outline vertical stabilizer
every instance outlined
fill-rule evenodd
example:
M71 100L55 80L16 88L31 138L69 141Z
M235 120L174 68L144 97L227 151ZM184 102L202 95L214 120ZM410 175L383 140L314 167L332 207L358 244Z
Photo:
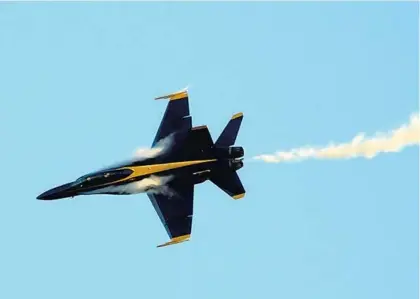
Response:
M233 115L231 119L228 123L219 137L215 143L216 146L230 146L234 145L241 125L243 117L243 113L238 113L234 115Z

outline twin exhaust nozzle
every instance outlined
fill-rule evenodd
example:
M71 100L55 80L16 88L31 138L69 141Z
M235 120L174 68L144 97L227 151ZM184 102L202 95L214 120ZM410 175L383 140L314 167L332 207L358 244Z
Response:
M225 159L235 159L240 158L244 156L244 150L242 147L238 146L239 147L215 147L214 150L215 154L218 158Z
M237 159L229 160L229 167L233 170L238 170L244 166L243 159L244 158L239 158L241 159Z

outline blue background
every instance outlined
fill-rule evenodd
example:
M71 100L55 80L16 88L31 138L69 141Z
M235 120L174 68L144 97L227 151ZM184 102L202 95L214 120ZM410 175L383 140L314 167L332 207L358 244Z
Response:
M159 249L155 247L169 239L146 195L121 196L88 196L52 202L36 201L36 196L47 189L72 180L88 172L129 157L137 147L151 144L167 103L152 98L190 85L190 104L194 125L207 124L215 139L233 113L244 112L244 121L237 143L245 147L247 157L310 144L322 145L331 141L346 142L361 131L371 134L400 126L418 106L418 3L8 3L0 3L0 148L2 193L0 197L0 298L321 298L325 299L418 298L418 147L409 148L398 154L383 154L372 160L313 161L291 164L249 163L239 172L248 193L242 201L235 201L209 183L196 186L193 236L190 242Z

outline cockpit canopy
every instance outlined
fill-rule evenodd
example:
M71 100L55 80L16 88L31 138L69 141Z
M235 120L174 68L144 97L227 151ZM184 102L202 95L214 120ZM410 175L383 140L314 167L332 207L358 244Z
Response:
M127 177L132 174L133 171L130 169L121 169L117 170L114 170L102 171L89 174L83 176L77 179L74 183L74 185L77 185L81 187L87 187L91 186L104 184L113 182Z

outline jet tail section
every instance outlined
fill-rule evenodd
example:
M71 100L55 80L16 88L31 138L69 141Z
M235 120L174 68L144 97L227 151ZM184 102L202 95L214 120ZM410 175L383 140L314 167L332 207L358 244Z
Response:
M236 171L243 167L243 162L239 157L243 155L243 149L240 147L235 148L231 146L235 144L243 118L243 113L238 113L233 116L226 126L215 143L215 148L218 149L229 148L229 159L221 162L218 168L214 170L210 178L211 181L222 190L234 199L239 199L244 197L246 192ZM239 150L240 155L231 155L238 152L234 150Z
M228 168L228 167L224 168L224 167L214 173L210 178L211 181L222 190L234 199L240 199L244 197L246 192L238 175L236 171Z
M227 147L234 145L240 128L243 117L243 113L238 113L234 115L233 115L231 119L228 123L219 137L215 143L216 146L220 146Z

